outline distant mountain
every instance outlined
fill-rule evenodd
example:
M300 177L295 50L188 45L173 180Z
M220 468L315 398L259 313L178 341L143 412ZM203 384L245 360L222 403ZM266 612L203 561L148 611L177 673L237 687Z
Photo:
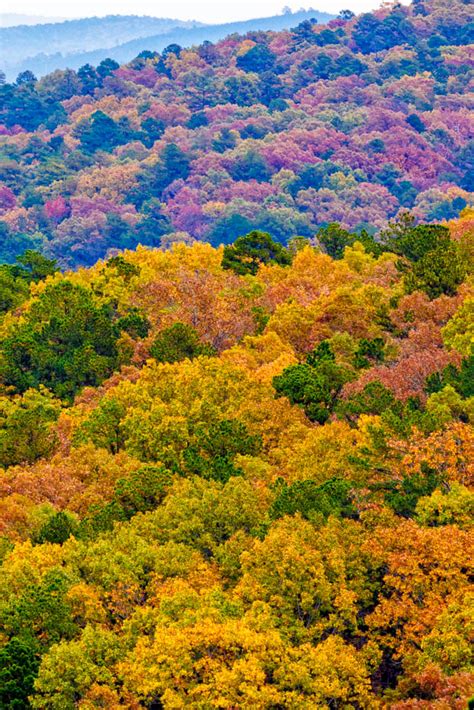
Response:
M20 25L27 26L63 22L69 18L63 17L50 17L12 13L0 13L0 28L8 28Z
M292 28L307 19L315 19L320 23L327 23L334 16L311 9L268 17L215 25L206 25L196 22L181 22L177 20L146 17L136 17L112 16L104 18L93 18L35 27L18 27L0 31L0 65L11 81L20 72L30 68L38 77L60 68L76 69L87 63L96 65L108 56L121 63L128 62L143 50L160 51L172 43L187 47L195 45L207 40L215 42L233 33L244 34L251 31L275 31Z
M157 36L178 29L182 30L203 27L202 23L194 21L182 21L170 18L160 18L145 16L118 16L96 17L33 25L21 25L0 29L0 65L10 79L25 67L44 74L42 61L48 62L46 71L66 66L68 56L95 50L104 51L127 42L152 35Z

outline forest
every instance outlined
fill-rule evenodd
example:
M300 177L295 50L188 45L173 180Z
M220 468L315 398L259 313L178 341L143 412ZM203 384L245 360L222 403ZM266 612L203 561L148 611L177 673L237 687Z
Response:
M456 218L473 201L474 145L469 87L473 75L469 47L474 35L471 3L461 0L417 0L410 6L389 5L376 13L353 17L349 11L324 26L306 19L288 31L233 34L218 43L207 42L186 50L172 43L160 53L146 50L125 66L109 59L74 70L58 70L37 81L31 71L22 72L13 84L1 84L0 261L11 263L28 248L38 251L64 268L91 266L112 249L134 249L138 244L165 247L176 241L202 240L214 246L231 242L255 228L267 232L284 245L292 236L312 237L318 228L337 221L346 230L376 234L400 213L410 209L419 221L434 222Z
M474 139L469 93L472 26L468 1L416 0L409 7L392 4L355 18L348 10L325 26L305 20L289 31L248 33L187 49L174 45L159 53L146 50L122 67L111 59L37 79L27 70L12 83L2 82L0 269L0 710L461 710L474 707L474 209L473 205Z
M0 329L0 523L0 707L69 710L140 708L306 708L465 708L473 689L473 537L474 303L472 283L474 211L465 208L460 218L444 225L422 224L408 214L388 226L378 241L331 224L311 240L298 236L285 247L258 229L225 246L175 243L169 250L138 248L63 274L53 261L32 250L0 268L2 318Z

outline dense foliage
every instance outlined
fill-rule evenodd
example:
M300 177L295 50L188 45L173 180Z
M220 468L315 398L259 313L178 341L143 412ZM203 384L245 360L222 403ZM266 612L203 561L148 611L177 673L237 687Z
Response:
M138 244L167 247L177 241L205 240L214 246L230 243L254 229L262 230L284 245L295 236L312 237L319 232L329 254L341 257L344 247L358 239L367 247L368 237L386 229L387 223L408 208L421 221L438 222L455 218L471 200L474 148L468 91L473 71L468 61L473 32L471 6L466 0L418 0L409 6L387 5L375 13L354 17L347 11L326 26L305 19L288 31L233 34L221 41L184 49L174 42L161 52L145 51L124 66L109 58L74 70L58 70L37 81L31 71L23 71L14 83L0 86L3 160L0 175L0 260L12 263L25 249L34 249L68 267L91 265L114 249L135 248ZM447 290L427 273L430 264L421 260L411 286L429 289L432 297ZM449 269L449 283L464 279L460 265L440 248L434 259Z
M273 708L465 708L474 684L472 659L473 447L474 393L472 252L474 213L466 208L459 220L437 226L417 224L407 215L389 226L377 243L366 233L359 242L337 223L319 233L321 248L301 238L285 249L267 234L254 230L231 247L176 244L169 251L137 248L75 272L59 273L54 264L32 251L0 271L3 311L0 326L0 707L21 709ZM440 254L448 254L456 270L448 269Z
M474 211L468 204L472 190L473 138L470 121L468 47L473 32L468 1L416 0L408 7L394 4L356 18L348 10L324 27L308 20L284 32L254 32L185 50L173 43L160 53L145 51L126 66L109 59L37 78L25 70L13 84L0 84L3 106L0 224L0 708L16 710L174 709L464 709L473 702L474 338Z

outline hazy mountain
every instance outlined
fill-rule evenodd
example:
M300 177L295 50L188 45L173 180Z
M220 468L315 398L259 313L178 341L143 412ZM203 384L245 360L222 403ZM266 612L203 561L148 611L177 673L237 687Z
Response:
M28 26L61 22L65 21L69 18L63 17L50 17L12 13L0 13L0 28L8 28L20 25Z
M314 18L320 23L327 23L334 16L310 9L268 17L215 25L206 25L195 22L181 22L176 20L145 17L133 17L115 16L103 18L93 18L35 27L20 27L0 30L0 64L11 81L19 72L30 68L38 77L60 68L78 68L86 63L97 64L105 58L110 57L122 63L129 61L143 50L159 51L173 43L183 46L192 46L207 40L215 42L231 34L262 30L281 30L290 28L307 19Z
M0 64L10 78L25 64L35 72L37 55L55 57L59 55L65 58L69 55L97 50L105 50L138 38L167 33L177 28L186 29L202 26L202 24L194 21L182 21L170 18L158 18L146 16L118 16L96 17L33 25L21 25L0 29ZM54 62L48 66L52 69L65 65Z

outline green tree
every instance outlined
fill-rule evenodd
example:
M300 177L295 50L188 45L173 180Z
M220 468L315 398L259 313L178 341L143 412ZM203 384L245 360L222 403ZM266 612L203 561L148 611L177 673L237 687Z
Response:
M283 266L291 264L291 256L288 250L278 243L274 241L268 233L254 230L245 236L239 237L233 245L224 246L224 253L222 263L222 268L232 270L239 275L252 274L256 274L260 264L272 263L273 262Z
M257 435L250 435L244 423L234 420L223 420L213 424L207 429L199 426L195 433L195 441L184 451L183 458L184 462L183 467L185 474L195 474L207 479L217 480L226 483L231 476L240 475L242 471L234 464L233 460L237 454L246 455L257 455L262 445L261 437Z
M27 710L30 706L28 696L33 693L35 679L38 673L39 665L39 658L33 645L20 638L14 637L0 649L0 708L11 710Z
M423 258L427 253L439 248L444 249L448 248L450 241L449 229L441 225L434 225L424 224L416 225L413 218L409 213L405 213L398 222L392 223L386 231L381 234L381 241L384 247L389 251L406 258L413 262L417 262Z
M125 445L125 436L122 430L122 421L126 414L126 409L124 405L116 399L112 397L104 397L78 429L75 435L74 440L76 444L89 440L93 442L96 447L103 448L114 454L118 453Z
M276 59L275 54L264 44L256 44L244 54L238 56L236 64L239 68L247 72L253 72L260 73L272 69Z
M0 466L6 467L26 462L32 462L51 453L55 445L56 439L52 427L59 415L61 408L61 403L57 400L45 388L39 390L29 389L22 396L8 397L0 397Z
M163 500L172 481L172 476L170 472L163 467L148 465L144 465L124 478L118 480L115 487L113 502L115 502L122 508L125 518L129 519L138 512L143 512L155 509Z
M135 340L146 337L148 335L151 325L147 317L136 308L131 308L128 313L115 321L114 326L114 331L117 337L123 332L127 333L132 338Z
M75 136L80 140L82 149L88 153L93 153L98 150L108 151L109 152L119 145L126 142L131 139L130 131L127 131L125 127L114 121L110 116L99 110L94 112L88 119L79 124L75 131Z
M468 357L463 359L459 368L451 364L449 365L441 372L434 373L427 378L425 388L429 394L440 391L449 384L464 398L474 397L474 352Z
M162 466L144 465L116 481L112 500L106 503L92 505L77 529L77 536L82 539L94 539L101 533L112 530L115 523L130 520L136 513L155 510L163 501L172 482L172 474Z
M289 485L282 479L278 480L276 486L277 495L270 511L270 517L276 518L299 513L305 518L311 520L317 520L318 517L326 519L331 515L337 516L352 517L356 516L356 511L352 503L350 495L352 484L348 481L337 478L333 478L319 485L313 480L297 481Z
M16 257L14 264L0 264L0 313L7 311L23 302L26 298L29 292L29 284L32 282L37 282L44 279L49 275L53 274L57 271L56 262L46 258L36 251L31 250L27 250L21 255Z
M336 404L338 395L344 383L351 379L351 373L345 368L336 363L334 356L328 343L323 341L318 348L307 356L306 363L290 366L284 369L283 374L273 377L273 385L278 396L286 396L292 404L297 404L303 408L308 418L312 421L324 424L328 419Z
M19 276L28 282L38 282L45 279L47 276L54 275L58 270L55 260L51 260L45 257L39 252L32 250L27 250L15 259L20 267L15 267Z
M385 355L385 344L383 338L378 337L371 340L365 338L360 341L354 356L354 366L358 368L365 368L369 367L373 364L383 362Z
M452 242L448 242L441 245L432 251L428 251L415 263L410 271L405 275L405 287L408 293L419 290L424 291L430 299L434 299L444 294L452 297L457 291L458 286L465 280L467 269L456 244Z
M71 535L75 535L78 530L78 523L75 517L66 511L59 511L53 515L43 524L35 538L36 543L42 544L47 542L57 544L61 544L67 540Z
M344 249L348 246L353 245L357 238L355 235L342 228L338 223L331 223L324 227L320 228L316 236L318 240L328 255L335 259L341 259L344 255Z
M351 423L357 420L360 415L365 414L380 415L385 411L393 409L397 403L394 394L381 383L376 380L367 384L362 391L353 395L347 399L342 399L338 402L335 410L338 416L346 419Z
M200 355L211 355L215 353L212 347L201 343L195 330L192 326L178 322L168 328L164 329L156 338L150 350L150 354L159 362L175 362L180 361L186 358L192 359Z
M386 504L395 511L395 513L403 517L410 518L415 515L416 510L419 499L426 496L430 496L442 481L440 476L435 470L431 468L424 462L422 462L419 473L404 474L401 481L394 481L381 486L387 490L384 495Z
M15 268L7 264L0 264L0 313L3 313L18 305L27 298L29 291L28 283L23 278L16 276Z
M21 320L17 320L12 326L0 347L0 381L20 392L43 384L60 397L71 398L83 386L97 386L112 372L117 362L117 348L112 320L113 314L109 306L96 306L90 290L64 280L48 286L32 304Z
M33 646L36 640L39 646L47 649L51 644L59 642L63 638L71 638L77 629L72 617L71 607L65 597L72 583L65 571L57 566L47 571L40 582L36 584L26 584L16 596L12 595L9 600L4 602L0 610L0 622L3 632L12 637L16 636Z

